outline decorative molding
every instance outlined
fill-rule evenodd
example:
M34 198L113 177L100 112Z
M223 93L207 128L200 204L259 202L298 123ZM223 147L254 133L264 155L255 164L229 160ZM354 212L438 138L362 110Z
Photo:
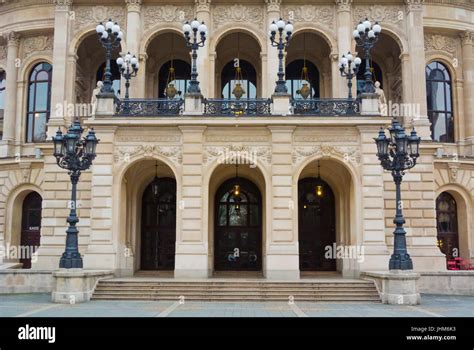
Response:
M457 177L459 168L459 164L452 163L448 163L448 169L449 179L451 183L453 183L457 182Z
M70 7L72 6L73 0L53 0L53 4L55 5L57 11L69 11Z
M127 162L134 158L141 157L163 156L169 159L173 162L177 164L181 164L182 160L182 151L180 146L161 146L149 144L145 145L142 145L136 146L124 146L116 147L116 151L114 153L114 159L115 163Z
M126 4L127 11L130 12L140 12L140 11L142 0L125 0Z
M334 28L335 19L335 14L333 8L330 6L301 5L298 6L292 5L290 6L284 6L283 10L283 14L285 18L289 18L292 22L311 22L318 23L326 27Z
M110 18L118 23L124 32L124 27L126 20L126 11L125 7L117 6L112 6L108 7L104 6L78 6L74 7L75 15L75 24L73 27L75 32L76 32L88 26L96 26L100 22L106 22Z
M7 45L14 45L18 46L20 42L21 36L18 32L11 31L9 32L4 34L4 38L7 42Z
M457 47L457 40L456 38L439 34L426 34L424 40L425 50L428 51L432 50L435 51L442 51L447 52L453 55L456 53Z
M269 12L280 12L282 0L265 0L266 7L266 11Z
M211 0L195 0L195 6L196 12L210 12L210 8Z
M213 26L215 30L225 24L234 22L245 23L245 24L250 23L255 25L262 30L264 26L264 18L263 7L259 5L248 5L237 4L229 6L225 5L221 5L215 6L212 13L213 17Z
M294 136L294 142L303 143L309 143L313 144L316 143L325 142L338 143L338 142L347 144L348 143L358 143L360 138L356 135L349 135L340 132L336 134L329 131L323 134L299 135Z
M307 146L295 147L293 151L292 158L294 166L295 165L312 156L319 155L324 158L325 157L337 156L338 157L353 163L360 164L361 158L359 147L351 146L335 146L329 143L324 143L314 146Z
M472 31L465 31L460 34L460 36L462 45L473 45L474 43L474 32Z
M29 162L21 162L20 165L19 165L22 178L22 180L24 183L28 183L30 182L31 172L31 163Z
M53 36L36 36L34 37L30 37L24 38L23 43L23 54L24 58L26 58L35 52L42 51L53 51Z
M162 136L150 135L121 135L116 137L116 142L158 142L162 143L169 142L180 142L182 138L178 135L170 135L172 136L167 135Z
M337 11L340 12L347 12L351 10L352 2L352 0L335 0L336 5L337 7Z
M265 135L249 135L245 136L239 135L232 134L234 135L207 135L206 138L206 142L227 142L225 143L232 142L269 142L269 137Z
M405 16L405 12L403 7L394 5L390 6L378 5L369 6L363 5L359 5L354 7L353 16L353 22L354 28L362 19L368 18L373 21L377 21L380 23L384 23L397 25L404 21Z
M255 163L262 161L268 165L270 165L272 161L272 153L271 146L258 146L246 145L239 143L235 143L227 146L208 146L204 147L203 162L204 165L210 163L216 159L220 157L225 157L233 152L239 155L246 154L251 157L255 157ZM222 159L223 162L226 159Z
M424 0L405 0L406 7L408 11L408 12L417 11L422 11Z
M182 23L187 20L194 17L194 11L192 6L183 6L165 5L163 6L146 6L144 13L144 26L145 30L150 28L157 24L157 22L177 22Z

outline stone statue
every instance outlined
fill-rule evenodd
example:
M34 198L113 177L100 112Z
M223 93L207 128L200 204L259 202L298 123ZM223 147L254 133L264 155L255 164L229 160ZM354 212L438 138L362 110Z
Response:
M95 89L93 90L91 99L92 111L92 115L95 115L95 113L97 105L97 96L101 91L102 85L103 87L103 83L102 81L98 81Z
M382 116L386 116L387 114L387 104L385 95L383 89L380 88L380 84L381 85L379 81L376 81L375 84L375 93L378 97L378 105L379 111Z

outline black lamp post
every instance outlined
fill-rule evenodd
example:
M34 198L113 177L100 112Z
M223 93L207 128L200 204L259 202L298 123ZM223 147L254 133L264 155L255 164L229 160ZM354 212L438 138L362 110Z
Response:
M70 213L67 219L69 226L66 231L66 246L65 251L61 257L59 267L62 268L82 268L83 264L81 256L78 249L78 230L76 225L79 220L76 211L76 197L77 185L81 172L88 169L92 164L93 159L96 157L96 147L99 141L96 137L93 129L90 129L87 135L81 140L83 129L80 125L80 123L77 119L68 130L67 134L63 135L59 128L55 136L53 136L54 148L54 155L60 167L68 170L72 185L70 208Z
M107 94L113 93L112 82L112 76L110 64L113 49L120 46L120 43L123 37L123 33L121 32L120 27L116 22L114 23L110 18L104 27L101 21L98 26L97 24L96 31L102 45L106 50L106 59L105 76L102 87L101 92Z
M356 45L363 48L365 55L365 71L364 75L365 79L365 83L362 89L362 93L374 93L375 89L372 80L372 73L370 69L370 51L377 41L378 41L379 35L382 29L380 25L376 21L374 25L366 18L364 22L360 21L353 33L353 37L356 41Z
M358 57L354 57L349 51L347 55L343 55L339 62L339 67L340 73L342 77L346 77L348 82L348 99L352 99L352 80L357 74L362 60Z
M406 232L403 226L405 222L402 211L401 192L400 187L405 170L413 168L419 155L419 148L420 140L414 128L409 136L405 134L405 130L400 125L396 119L394 118L389 129L390 137L386 138L385 131L382 127L375 141L377 146L377 155L384 169L390 171L396 186L396 214L393 222L396 226L394 233L394 252L390 258L389 267L390 270L409 270L413 269L412 261L407 251L406 242Z
M288 93L286 85L284 68L283 65L284 51L288 47L291 36L293 32L293 25L289 21L285 22L281 17L277 22L273 21L269 28L269 36L271 43L272 47L277 47L278 51L279 64L278 73L278 78L275 89L275 94L286 94ZM278 31L278 39L276 36Z
M202 21L201 23L195 18L191 23L187 22L183 25L183 31L187 46L191 48L192 52L192 61L191 78L189 82L188 91L186 92L193 94L200 94L201 92L197 78L198 75L197 70L197 65L196 61L197 57L197 51L199 47L203 47L205 43L206 39L207 31L207 27ZM197 37L199 32L199 38Z

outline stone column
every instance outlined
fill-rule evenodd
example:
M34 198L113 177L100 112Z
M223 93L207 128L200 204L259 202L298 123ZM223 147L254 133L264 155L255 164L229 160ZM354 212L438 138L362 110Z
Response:
M266 264L265 275L267 279L277 279L292 280L299 279L298 235L294 230L294 222L298 217L294 200L295 197L293 192L297 191L297 187L293 188L292 143L294 126L271 126L269 128L272 134L272 167L271 192L267 194L268 196L267 204L270 205L270 210L266 210L267 216L267 232L265 244L266 250Z
M419 104L420 116L413 118L413 124L419 136L425 140L431 140L430 123L428 119L427 112L426 82L425 73L425 58L424 43L423 14L422 12L424 0L405 0L407 13L407 26L406 31L411 34L408 37L410 72L411 73L408 82L412 87L411 92L412 92L410 100L404 102L407 103Z
M127 47L122 49L125 52L129 52L134 55L138 58L140 58L139 48L141 27L140 22L140 18L141 0L125 0L127 9L126 36L126 41ZM144 79L141 79L137 75L137 77L131 80L130 89L130 98L144 97L145 96L139 95L139 91L142 90L141 88L145 83ZM143 78L144 74L141 71L145 69L144 65L142 66L140 61L139 75ZM123 90L123 97L126 90Z
M277 75L278 71L278 50L272 46L268 36L266 36L267 50L267 54L266 71L262 71L262 97L268 97L274 93L276 82L278 79ZM269 27L272 21L279 19L281 15L280 10L281 0L265 0L266 6L266 21L265 34L267 34L269 30Z
M200 83L201 93L204 97L209 97L211 92L210 87L210 79L214 79L214 71L210 71L211 66L209 60L209 47L210 39L209 35L213 35L212 34L210 26L211 22L210 9L211 0L195 0L195 5L196 17L199 21L203 21L208 28L208 36L205 43L204 47L199 48L198 52L197 63L198 79Z
M57 105L62 104L66 101L66 88L69 81L67 65L69 45L70 21L70 9L72 4L72 0L55 0L55 9L54 28L61 28L61 30L55 30L54 34L53 63L52 87L51 92L51 112L47 131L48 139L54 135L59 126L65 126L69 121L67 115L59 115L55 113ZM73 103L76 101L67 101Z
M462 44L462 62L464 86L464 100L465 122L465 134L468 148L469 148L468 154L474 155L474 52L473 47L474 35L474 31L467 31L461 34Z
M15 140L16 114L17 91L18 68L16 65L16 61L18 57L18 50L20 39L19 33L13 32L9 32L4 36L7 43L6 81L4 113L3 130L3 137L0 150L0 157L13 156L14 151L13 148L13 144Z
M181 126L180 129L182 133L182 162L181 187L178 191L178 195L179 207L180 212L177 216L181 228L177 227L176 246L175 267L174 276L177 278L207 278L209 273L208 264L208 238L203 229L203 206L207 205L207 201L203 197L203 178L202 174L203 154L204 132L207 127L199 126ZM181 193L181 198L179 198L179 193Z
M353 44L352 37L353 27L352 29L351 8L352 0L335 0L337 7L337 15L336 19L337 25L338 55L337 60L333 61L332 67L336 70L337 80L333 81L333 83L337 88L335 89L333 97L338 98L346 98L348 95L347 79L340 76L338 65L339 58L344 54L352 50Z
M343 87L342 83L345 79L340 75L338 64L339 60L339 54L337 53L331 53L329 56L331 64L331 88L332 96L325 96L335 98L342 96ZM346 88L347 90L347 85Z

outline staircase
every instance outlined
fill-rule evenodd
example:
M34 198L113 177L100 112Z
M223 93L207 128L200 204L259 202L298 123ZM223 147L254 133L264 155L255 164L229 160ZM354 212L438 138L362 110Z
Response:
M284 282L280 282L252 280L220 280L188 281L148 279L139 279L135 278L123 279L112 279L100 280L92 296L92 300L179 300L182 296L186 300L217 301L287 301L291 300L300 301L347 301L380 302L380 298L375 285L372 281L358 280L345 280L341 279L335 280Z

